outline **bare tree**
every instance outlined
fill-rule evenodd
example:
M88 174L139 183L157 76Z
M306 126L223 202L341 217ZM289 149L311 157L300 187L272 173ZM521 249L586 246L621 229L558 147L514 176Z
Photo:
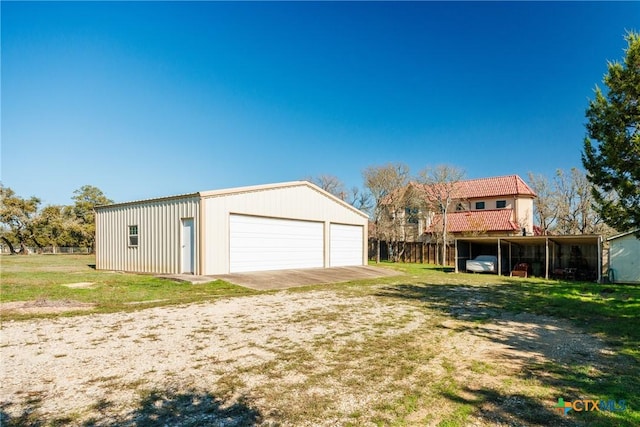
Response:
M590 184L584 172L576 168L572 168L569 174L558 168L552 181L541 175L529 174L530 185L537 195L534 204L535 215L543 234L610 234L613 230L605 224L602 218L594 208L594 201Z
M333 175L327 174L323 174L316 177L310 177L306 178L306 180L313 183L322 189L339 198L342 200L346 200L346 195L344 183L337 177Z
M346 201L357 209L358 209L370 215L373 207L373 203L372 198L370 193L362 190L354 186L351 190Z
M533 202L534 206L534 215L537 219L542 234L547 235L556 225L559 211L557 205L559 197L556 189L548 180L544 175L535 175L529 171L529 183L534 191L537 195Z
M344 183L338 177L327 174L323 174L316 177L307 177L305 180L313 183L322 189L348 203L357 209L369 214L373 206L370 193L362 190L355 186L348 191L346 191Z
M576 168L572 168L569 174L561 170L557 170L555 180L555 185L557 189L558 199L557 205L558 213L558 217L557 232L561 234L590 234L607 231L608 227L606 227L601 216L596 211L594 208L595 201L591 189L591 184L588 180L584 172Z
M380 262L380 243L383 239L387 241L392 252L392 260L398 260L402 253L402 249L399 244L404 218L405 193L409 180L409 167L402 163L391 163L381 166L373 166L366 168L363 172L364 185L371 194L372 216L375 227L375 236L377 244L376 262Z
M439 165L434 167L427 167L419 173L417 180L423 193L423 201L425 211L440 214L442 219L442 230L441 228L442 243L441 252L442 250L441 261L442 265L447 265L447 215L454 202L460 199L459 185L458 184L465 174L463 170L451 165Z

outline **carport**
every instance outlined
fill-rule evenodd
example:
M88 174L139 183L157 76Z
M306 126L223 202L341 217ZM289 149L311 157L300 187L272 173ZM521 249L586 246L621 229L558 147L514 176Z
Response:
M560 236L524 236L484 237L460 237L455 239L455 272L466 271L466 261L480 255L492 255L498 257L498 275L508 275L515 265L523 262L529 264L532 274L537 277L552 278L570 278L588 280L601 281L602 269L602 237L597 235L564 235Z

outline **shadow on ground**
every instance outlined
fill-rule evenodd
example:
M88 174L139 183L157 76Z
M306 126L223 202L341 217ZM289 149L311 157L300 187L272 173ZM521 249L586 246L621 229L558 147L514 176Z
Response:
M476 390L468 388L463 388L464 394L474 396L465 398L453 393L443 393L443 396L452 401L465 405L471 405L478 408L477 415L492 425L503 426L543 426L566 427L583 426L584 424L573 419L562 415L551 408L528 396L521 394L513 394L505 396L493 390L484 388Z
M544 402L522 395L505 395L481 385L475 390L467 388L460 393L442 393L444 397L461 404L469 404L478 409L476 414L488 421L506 425L611 426L640 426L640 337L640 311L638 307L638 289L582 283L542 283L533 281L507 280L502 284L487 285L437 284L400 284L382 287L377 296L418 301L428 307L460 321L440 327L452 328L454 332L465 332L496 343L521 364L520 377L560 391L557 397L569 401L584 399L625 400L627 408L625 412L586 412L561 415L554 407L554 401ZM497 363L510 363L508 359Z
M34 427L54 425L74 425L102 427L117 427L194 426L212 426L221 425L233 427L252 426L260 423L262 419L260 412L254 408L246 398L241 398L233 402L224 401L209 393L190 391L179 393L168 391L153 390L145 394L140 401L137 408L124 415L113 415L114 410L112 402L103 399L95 403L92 408L95 415L86 421L80 423L71 416L65 417L42 417L38 415L41 400L33 399L20 416L10 416L6 409L6 405L0 408L0 426L30 426Z

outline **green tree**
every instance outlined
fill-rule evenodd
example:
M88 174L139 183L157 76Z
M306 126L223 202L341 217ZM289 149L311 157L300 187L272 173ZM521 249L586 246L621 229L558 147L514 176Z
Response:
M1 198L0 211L0 220L2 227L0 239L8 246L12 254L20 253L27 254L26 244L30 241L41 247L40 243L36 237L35 232L39 206L41 202L39 198L33 197L26 199L16 195L11 188L0 185L0 194ZM18 250L13 246L18 246Z
M50 205L43 208L35 220L35 229L39 240L42 244L53 246L54 254L59 246L75 246L77 242L73 240L72 231L78 226L78 222L74 215L73 208L70 206Z
M609 62L608 71L603 80L608 89L606 95L596 86L594 99L590 101L586 114L588 121L586 125L587 135L584 141L583 164L588 173L587 177L592 186L592 192L597 210L607 224L619 231L625 231L640 227L640 33L630 32L625 36L628 44L623 62Z
M78 245L87 247L93 249L95 245L95 206L113 203L113 201L107 198L99 188L89 185L85 185L74 191L74 202L73 210L76 220L75 226L71 228L71 232Z

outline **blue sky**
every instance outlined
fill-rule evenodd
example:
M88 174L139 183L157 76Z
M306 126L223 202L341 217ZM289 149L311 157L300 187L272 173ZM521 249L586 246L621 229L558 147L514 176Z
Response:
M623 59L625 30L640 30L640 2L470 2L418 2L396 3L364 2L240 2L138 2L1 2L2 182L24 197L36 195L46 204L70 204L73 191L85 184L97 186L112 200L124 201L214 189L293 180L327 173L341 178L348 187L361 185L363 168L398 161L407 163L415 174L424 167L447 163L464 169L468 178L517 174L526 179L528 172L552 176L555 170L580 166L587 102L606 71L606 61Z

